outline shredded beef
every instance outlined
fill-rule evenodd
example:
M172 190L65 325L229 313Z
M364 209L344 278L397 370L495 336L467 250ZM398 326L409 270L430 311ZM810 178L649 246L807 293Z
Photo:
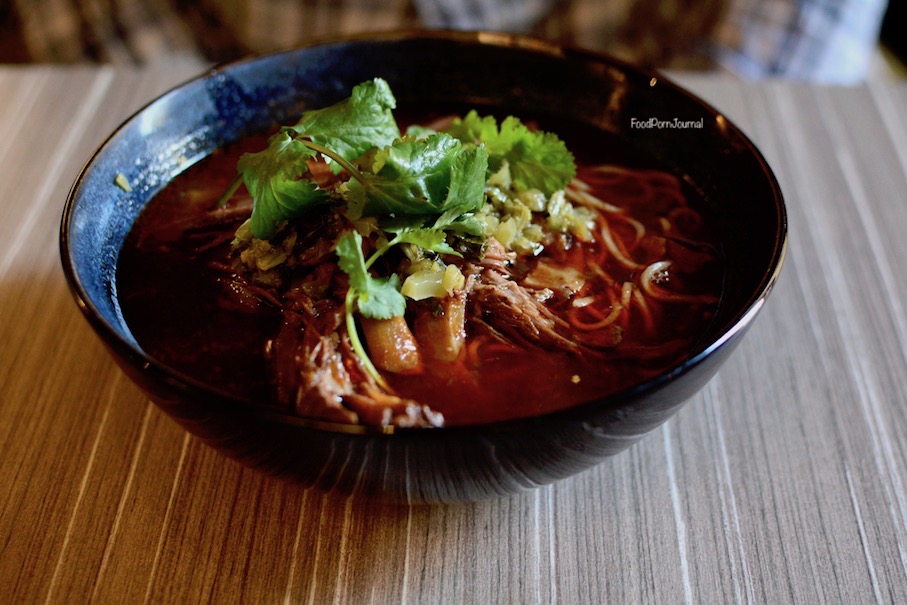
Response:
M312 300L300 292L295 292L292 307L285 310L283 327L273 340L269 349L271 365L279 399L291 406L299 415L347 423L363 422L371 425L409 427L434 427L443 425L443 416L412 400L397 396L382 389L364 369L353 352L343 322L342 306L328 306L324 300Z
M570 338L570 325L551 312L539 298L506 275L492 268L484 268L476 280L471 296L471 304L475 317L479 317L494 330L515 342L555 348L575 352L579 348L576 340Z

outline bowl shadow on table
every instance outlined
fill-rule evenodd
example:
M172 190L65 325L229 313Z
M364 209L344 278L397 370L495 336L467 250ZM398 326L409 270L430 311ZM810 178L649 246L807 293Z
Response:
M492 497L537 487L584 470L627 447L667 419L712 376L752 323L777 277L786 246L786 220L780 189L756 147L718 112L662 78L600 56L519 37L440 33L430 34L392 34L376 39L354 39L280 53L215 70L154 102L112 135L76 182L64 218L61 249L70 283L84 313L125 372L166 412L209 445L257 469L322 489L348 493L372 493L406 501L453 501ZM600 400L543 416L480 426L388 431L318 422L282 414L216 392L149 359L133 340L115 299L114 279L118 250L132 222L156 189L179 169L179 159L200 158L225 143L273 124L288 122L304 107L320 107L344 97L354 85L376 76L387 78L401 105L465 104L527 115L566 117L625 138L699 189L725 234L723 249L728 277L716 316L686 360L645 383ZM633 129L631 120L653 117L703 125L697 129ZM132 192L112 191L113 176L126 169Z

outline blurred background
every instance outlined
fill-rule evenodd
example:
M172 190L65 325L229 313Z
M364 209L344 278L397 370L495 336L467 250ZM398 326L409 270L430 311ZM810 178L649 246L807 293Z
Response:
M321 0L0 0L0 63L70 63L93 62L140 65L167 62L197 63L199 67L338 35L409 28L480 29L534 34L551 40L601 50L648 67L727 71L749 79L771 77L837 84L855 84L872 77L905 77L904 2L883 0Z

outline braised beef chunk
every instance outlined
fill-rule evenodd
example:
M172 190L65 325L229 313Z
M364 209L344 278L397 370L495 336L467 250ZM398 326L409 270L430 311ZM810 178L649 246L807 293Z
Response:
M503 274L493 269L485 269L473 289L472 304L476 315L499 332L508 335L514 342L530 344L543 347L551 347L568 351L577 351L579 344L574 340L569 339L570 328L569 324L557 316L530 291Z
M390 394L371 384L365 384L359 393L353 393L346 398L347 403L354 409L367 424L383 426L391 425L402 427L439 427L443 425L444 419L443 415L413 400Z
M310 417L325 417L331 420L357 422L357 415L343 406L344 398L354 393L354 387L349 374L344 365L342 356L338 350L336 335L321 336L313 348L305 346L297 350L295 357L297 371L300 377L300 383L296 392L295 409L300 415Z
M465 288L441 301L415 306L413 331L425 358L430 362L454 362L459 358L466 339L466 310L467 292L471 291L474 279L470 277Z
M443 425L443 416L427 407L409 399L399 397L382 389L361 366L357 357L353 355L343 320L342 306L331 307L297 292L294 298L294 310L285 310L283 326L267 347L278 399L301 416L348 423L364 423L377 426L426 427Z

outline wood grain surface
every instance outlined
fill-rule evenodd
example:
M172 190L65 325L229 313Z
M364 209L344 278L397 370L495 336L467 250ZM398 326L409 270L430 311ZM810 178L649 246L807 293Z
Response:
M305 490L248 471L197 442L145 400L109 359L70 298L60 267L57 238L65 195L83 162L116 125L157 94L192 74L176 68L146 69L25 67L0 70L0 603L844 603L903 602L907 593L907 301L907 84L875 83L855 88L822 88L778 82L745 83L719 76L676 75L742 127L760 147L779 177L790 211L790 249L781 280L758 321L717 377L670 421L626 452L579 476L520 496L465 505L402 506Z

